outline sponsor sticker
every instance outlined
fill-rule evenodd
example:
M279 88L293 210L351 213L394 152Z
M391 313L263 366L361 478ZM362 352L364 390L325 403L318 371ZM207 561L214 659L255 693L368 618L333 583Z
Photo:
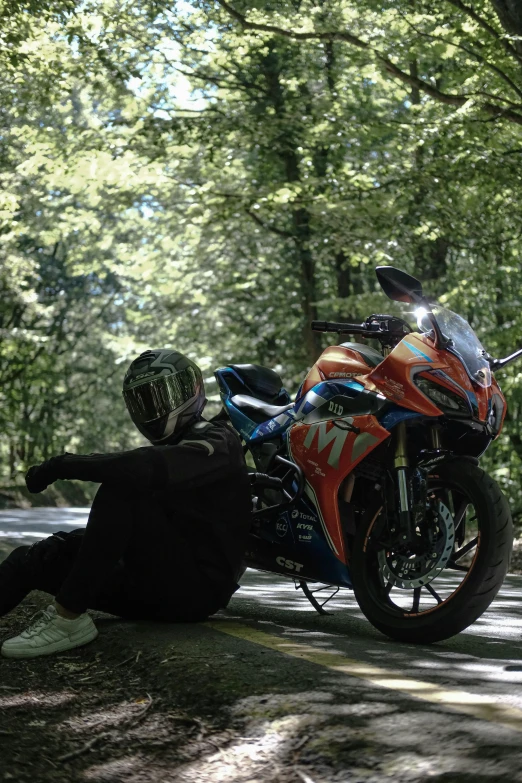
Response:
M303 444L305 449L311 448L315 440L318 453L330 447L329 455L326 463L335 469L339 469L339 459L345 443L348 434L348 430L343 430L333 427L329 430L327 428L327 422L319 422L321 423L311 425ZM318 467L315 472L322 476L325 475Z
M295 572L299 574L302 568L303 568L303 564L287 559L281 556L276 557L276 562L279 566Z
M315 521L315 516L308 514L302 512L297 509L294 509L291 515L292 519L298 519L298 518L306 520L313 522ZM302 526L301 522L297 526L298 528Z
M329 403L328 410L338 416L342 416L344 412L344 409L342 405L330 401Z
M405 389L403 385L399 382L393 380L385 376L383 385L385 390L385 393L394 399L399 400L403 399L405 395Z
M288 528L288 524L285 519L281 519L277 521L276 526L276 532L278 536L282 538L287 534Z

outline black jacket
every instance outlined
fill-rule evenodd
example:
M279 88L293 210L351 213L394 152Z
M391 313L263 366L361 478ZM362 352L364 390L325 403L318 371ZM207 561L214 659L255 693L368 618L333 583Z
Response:
M248 535L251 509L250 484L241 443L236 433L226 423L201 421L194 424L175 445L156 445L119 453L83 455L67 454L54 458L57 478L75 479L119 485L131 492L150 493L176 528L179 537L191 550L209 575L223 576L235 576L239 570Z

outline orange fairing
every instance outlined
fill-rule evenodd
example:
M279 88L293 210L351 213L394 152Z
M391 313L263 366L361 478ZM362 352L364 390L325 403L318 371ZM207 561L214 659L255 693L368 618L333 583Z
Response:
M353 432L346 420L324 421L314 424L296 423L291 429L289 435L289 448L293 459L303 470L307 478L306 492L310 495L318 510L325 533L334 553L342 562L346 563L346 554L338 504L338 491L343 480L352 469L378 445L386 439L390 433L378 424L374 416L364 415L353 418L353 427L361 431Z
M421 414L434 417L442 415L440 409L425 396L415 385L413 381L415 374L430 369L447 368L447 363L439 361L441 354L429 343L417 334L413 333L404 338L391 352L363 381L366 388L384 395L389 399Z
M341 346L330 346L324 350L314 366L311 369L305 379L301 393L303 395L307 393L311 388L320 382L326 380L344 380L358 377L360 375L366 375L371 371L371 367L366 363L361 355L354 350Z
M460 360L448 351L434 348L432 340L426 336L412 333L402 340L385 359L364 378L360 379L364 386L369 390L381 393L393 402L424 415L434 417L441 416L441 410L421 392L414 382L415 376L421 374L423 378L426 371L440 370L448 375L466 392L471 392L477 399L479 418L484 421L487 415L488 394L486 389L475 389ZM445 387L444 381L438 378L436 382Z

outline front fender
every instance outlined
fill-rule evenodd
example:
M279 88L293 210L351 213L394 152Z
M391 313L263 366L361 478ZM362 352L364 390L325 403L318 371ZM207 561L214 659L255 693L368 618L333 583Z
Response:
M431 450L423 450L420 454L420 458L417 463L417 467L424 470L428 470L432 468L448 462L459 461L466 461L475 465L479 465L479 459L475 456L467 454L458 454L449 450L441 449L435 449Z

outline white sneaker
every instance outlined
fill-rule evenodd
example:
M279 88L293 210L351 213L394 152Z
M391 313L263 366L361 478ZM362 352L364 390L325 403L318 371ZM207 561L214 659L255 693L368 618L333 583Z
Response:
M60 616L53 604L46 609L38 613L38 618L35 622L19 635L5 641L1 648L1 653L4 657L13 658L31 658L71 649L88 643L97 637L98 631L91 617L86 612L75 619L67 619Z

